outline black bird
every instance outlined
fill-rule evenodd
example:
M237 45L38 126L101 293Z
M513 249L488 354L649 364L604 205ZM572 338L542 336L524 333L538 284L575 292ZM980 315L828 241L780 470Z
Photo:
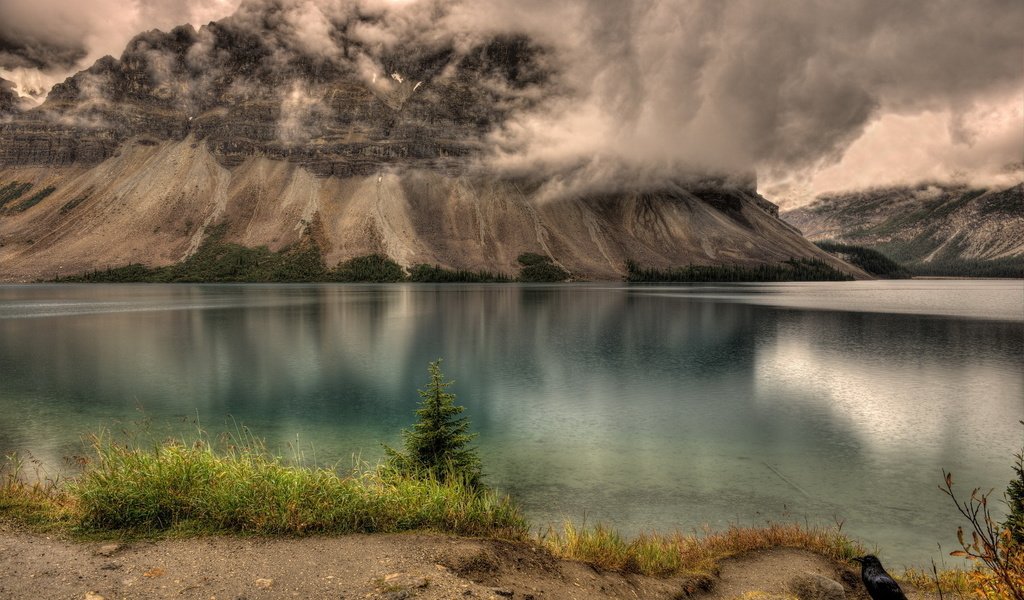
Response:
M906 600L906 597L896 581L885 571L877 557L872 554L851 559L861 564L862 568L861 578L869 594L873 600Z

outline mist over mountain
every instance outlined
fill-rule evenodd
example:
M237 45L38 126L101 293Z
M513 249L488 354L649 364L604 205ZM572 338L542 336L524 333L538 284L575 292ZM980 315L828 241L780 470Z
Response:
M33 186L0 208L0 263L20 273L37 274L64 260L76 268L139 260L138 248L160 248L148 260L167 264L194 252L208 226L226 219L231 241L280 249L316 233L329 262L359 253L382 251L406 264L418 261L461 267L513 268L515 252L541 250L585 277L616 277L625 258L641 258L656 266L759 262L823 256L775 217L776 208L757 194L753 172L813 168L836 160L881 110L951 109L1020 88L1015 22L1024 24L1018 3L993 1L966 10L961 3L927 3L903 10L879 1L869 10L818 3L615 3L581 0L554 5L530 0L512 7L498 1L251 0L228 17L202 26L149 31L133 37L119 58L105 57L52 88L43 104L28 111L10 107L0 125L0 185ZM25 68L31 44L7 32L2 60ZM33 38L39 48L68 36L48 33ZM1005 17L992 23L982 17L1001 10ZM49 66L64 64L58 52Z
M202 27L182 58L158 42L135 40L136 60L181 95L203 102L211 82L230 80L237 94L254 85L279 104L326 100L304 71L279 73L305 82L294 95L288 82L274 82L268 90L261 75L298 62L355 74L368 84L386 88L398 64L415 64L421 55L433 54L439 71L400 74L429 86L453 62L498 37L529 39L532 46L542 48L548 80L517 89L499 89L509 102L507 118L486 131L489 166L531 172L544 169L555 192L658 178L673 180L682 169L734 172L758 171L784 194L812 174L839 161L854 142L870 132L888 145L910 151L905 132L886 117L934 114L947 143L964 150L949 158L935 147L936 163L971 174L1019 160L1024 79L1019 60L1023 51L1024 7L1012 0L952 1L895 4L878 0L846 4L812 0L765 3L680 0L609 3L599 0L573 0L557 3L529 0L511 5L498 0L257 0L237 1L155 0L123 7L112 0L97 0L54 10L53 0L8 0L0 9L0 69L40 65L36 72L55 73L69 64L68 48L98 59L98 49L121 50L110 42L144 23L168 24L236 11L212 28ZM221 56L232 36L249 45L248 72L228 72L234 64ZM914 148L927 147L936 130L932 123L916 131ZM992 110L1012 110L991 123ZM1015 143L987 142L1004 136Z

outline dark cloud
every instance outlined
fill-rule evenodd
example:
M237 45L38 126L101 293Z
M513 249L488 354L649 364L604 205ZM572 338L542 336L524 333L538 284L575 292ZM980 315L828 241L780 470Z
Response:
M11 32L0 30L0 67L8 69L22 68L47 70L60 69L68 69L86 56L87 52L84 46L77 45L67 46L55 41L25 38Z
M526 164L583 156L596 171L607 165L698 164L723 167L753 165L764 171L820 168L836 162L869 124L882 115L943 111L955 116L993 98L1024 90L1024 36L1024 4L1015 1L841 2L803 0L714 2L674 1L613 3L577 0L577 9L547 23L522 22L516 24L534 30L557 48L574 97L543 112L527 115L506 133L510 161ZM493 2L466 3L464 13L487 24ZM543 1L516 3L524 13L544 13Z
M263 68L292 65L294 56L313 57L322 64L356 72L383 98L408 91L391 75L425 57L441 56L420 76L434 78L450 76L444 67L495 35L524 35L546 50L541 60L552 75L542 83L499 90L510 115L489 134L491 166L517 171L548 172L563 190L620 180L669 178L685 169L741 171L755 168L769 179L817 172L840 163L853 144L883 118L933 114L945 123L940 133L914 129L962 150L942 154L949 165L1004 164L1022 159L1005 140L1024 142L1014 117L994 125L996 134L979 130L977 115L1024 94L1024 4L1018 0L859 0L851 3L828 0L517 0L248 0L222 24L261 48ZM228 12L235 0L225 0L214 8L197 0L142 1L118 13L112 0L94 0L65 7L61 0L5 0L0 7L0 35L7 56L41 65L67 64L84 47L93 59L103 34L141 30ZM187 59L198 86L226 81L217 73L226 53L201 29ZM282 86L282 106L291 117L284 130L310 136L308 112L320 110L308 86ZM46 4L60 1L65 18L54 23L42 18ZM478 80L480 87L506 85L499 77ZM164 68L154 56L154 77ZM115 16L98 21L95 13Z
M76 20L75 9L69 6L66 10L51 0L4 0L0 5L0 68L11 69L20 68L50 70L56 69L68 70L87 55L86 41L83 35L88 23Z
M192 20L219 18L228 15L237 5L239 0L83 0L73 2L63 0L3 0L0 4L0 69L32 69L65 75L72 69L83 68L90 62L106 54L118 55L128 40L138 32L153 28L169 28Z

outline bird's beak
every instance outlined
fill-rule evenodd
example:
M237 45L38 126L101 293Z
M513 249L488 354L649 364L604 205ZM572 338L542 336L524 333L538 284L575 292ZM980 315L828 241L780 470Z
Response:
M849 560L851 560L860 564L863 564L863 558L861 557L854 557Z

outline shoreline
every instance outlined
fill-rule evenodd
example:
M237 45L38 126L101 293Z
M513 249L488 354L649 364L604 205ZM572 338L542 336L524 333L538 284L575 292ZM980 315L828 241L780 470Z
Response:
M536 544L450 536L436 533L360 534L295 538L286 536L260 537L215 536L126 542L76 541L25 531L0 523L0 598L66 597L93 600L120 598L277 598L281 597L449 600L455 598L547 600L699 598L709 600L727 600L751 594L771 597L792 596L808 585L832 585L850 598L866 598L855 568L805 550L781 547L738 554L723 560L712 576L680 575L661 577L605 571L577 561L557 557ZM932 599L932 594L904 586L911 600Z

